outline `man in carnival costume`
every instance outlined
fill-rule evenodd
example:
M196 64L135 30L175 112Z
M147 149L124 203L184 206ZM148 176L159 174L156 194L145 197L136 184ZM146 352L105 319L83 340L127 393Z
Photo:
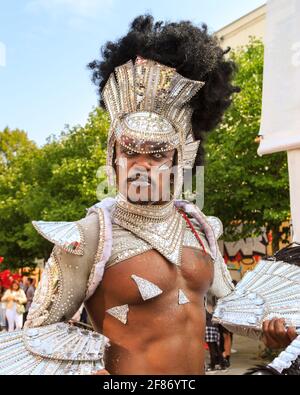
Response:
M115 171L118 192L116 198L107 198L90 208L85 219L71 223L33 222L36 229L55 245L34 298L25 326L27 351L44 358L60 359L56 348L62 327L55 327L55 346L49 341L42 349L43 338L37 340L42 329L70 319L84 301L95 331L109 339L110 345L105 352L105 372L98 363L92 366L101 373L124 374L204 374L205 296L209 290L219 298L227 296L234 290L229 273L218 248L217 240L223 231L219 219L206 217L198 207L186 201L176 200L182 191L183 171L203 164L203 141L205 134L216 127L231 102L231 95L239 90L230 84L236 67L227 59L216 38L208 34L206 26L196 27L189 22L154 24L152 16L140 16L134 20L127 35L115 43L108 42L103 50L103 60L89 63L101 98L101 106L105 106L111 119L107 148L107 166ZM282 320L272 320L264 324L264 339L267 345L286 346L296 337L294 328L285 331ZM67 352L61 358L69 361L65 371L69 371L71 360L83 361L83 346L78 351L76 345L66 359ZM58 369L54 363L36 369L39 374L54 374ZM31 360L29 355L14 368L15 372ZM109 171L110 183L114 182L113 172ZM93 347L89 345L88 355L93 356Z

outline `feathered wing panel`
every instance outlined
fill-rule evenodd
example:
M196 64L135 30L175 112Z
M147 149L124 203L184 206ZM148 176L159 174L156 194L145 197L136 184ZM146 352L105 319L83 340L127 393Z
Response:
M100 334L63 323L59 323L36 328L32 328L0 334L0 367L1 375L89 375L104 368L104 355L106 347L110 345L107 338Z
M235 290L229 295L223 298L218 303L214 315L214 319L232 331L240 333L251 330L260 336L263 322L274 318L284 318L286 322L287 326L294 326L300 329L300 268L282 261L266 260L262 260L253 271L248 272L238 284Z
M56 322L68 320L74 315L81 305L95 290L102 278L104 265L108 255L107 250L107 246L109 239L105 222L104 213L102 209L98 208L85 218L75 223L57 222L36 222L35 226L42 235L56 244L43 272L42 277L34 296L33 302L29 311L25 327L35 327L52 324Z

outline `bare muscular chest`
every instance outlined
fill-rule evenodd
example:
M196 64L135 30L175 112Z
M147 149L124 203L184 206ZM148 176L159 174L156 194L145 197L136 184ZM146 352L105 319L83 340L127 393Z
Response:
M143 302L141 294L133 277L136 276L150 282L156 286L162 291L161 296L165 296L177 289L181 289L187 294L198 296L206 293L213 280L213 264L210 257L199 250L184 247L181 266L177 266L169 262L160 254L156 250L151 250L137 256L128 259L111 267L105 271L101 287L102 292L106 299L109 298L109 302L116 305L121 304L139 304Z

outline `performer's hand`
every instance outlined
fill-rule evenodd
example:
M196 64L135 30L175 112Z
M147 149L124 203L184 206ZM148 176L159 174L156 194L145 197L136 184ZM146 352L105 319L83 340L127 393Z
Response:
M285 327L285 319L280 319L275 318L270 321L263 321L263 334L262 339L264 343L267 347L271 349L275 349L286 348L297 336L296 329L290 326L287 330Z
M102 370L96 371L91 374L93 375L110 375L110 374L107 370L103 369Z

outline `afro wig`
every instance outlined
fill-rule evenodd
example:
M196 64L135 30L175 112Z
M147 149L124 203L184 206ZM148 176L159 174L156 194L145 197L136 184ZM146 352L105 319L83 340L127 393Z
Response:
M194 137L203 143L205 134L214 129L221 120L224 112L231 103L232 94L240 90L231 83L237 65L224 57L230 49L223 51L217 38L209 33L205 23L200 27L194 26L190 21L183 21L178 23L160 22L155 23L152 15L143 15L134 19L127 35L115 42L107 42L101 50L102 59L89 63L88 68L92 70L92 80L96 84L100 98L103 89L110 75L114 69L130 60L134 61L138 55L142 57L156 61L167 66L175 68L182 76L191 79L205 81L205 86L193 98L190 103L194 111L192 121ZM196 160L195 166L204 164L204 153L203 144L200 145ZM104 107L103 99L100 99L100 105Z

